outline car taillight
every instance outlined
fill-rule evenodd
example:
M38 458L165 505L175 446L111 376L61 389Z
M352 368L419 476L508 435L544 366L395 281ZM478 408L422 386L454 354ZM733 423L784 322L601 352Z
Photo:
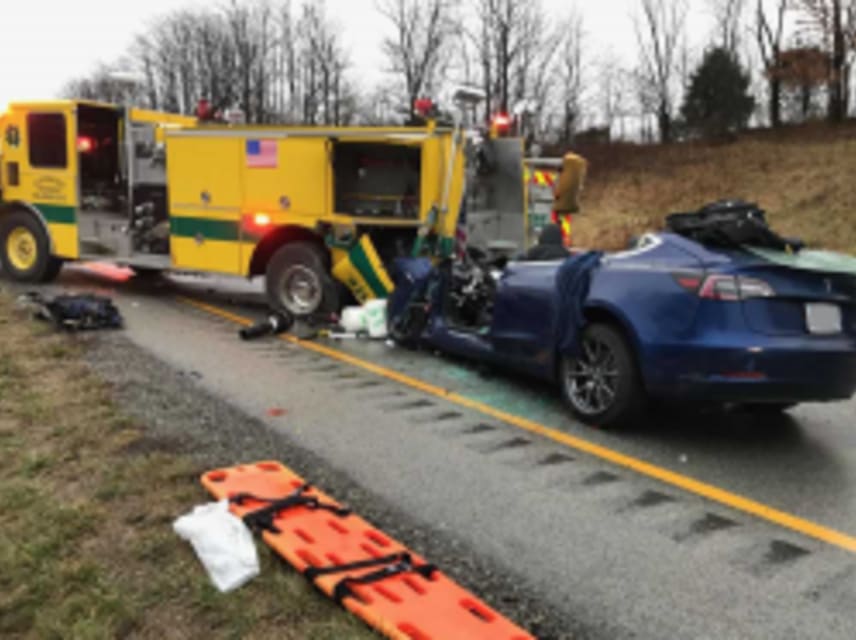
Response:
M754 298L766 298L775 296L775 292L771 286L766 282L759 279L739 276L737 277L740 294L740 298L744 300Z
M702 273L694 271L681 271L672 273L672 275L676 282L683 288L689 292L696 293L699 289L704 279L704 277Z
M740 300L740 294L737 280L734 276L715 275L706 277L699 290L698 294L700 298L726 301L736 301Z
M712 275L704 276L695 272L678 272L672 274L678 284L690 293L697 294L700 298L724 301L736 301L772 297L775 293L771 286L762 280L743 276L721 275Z

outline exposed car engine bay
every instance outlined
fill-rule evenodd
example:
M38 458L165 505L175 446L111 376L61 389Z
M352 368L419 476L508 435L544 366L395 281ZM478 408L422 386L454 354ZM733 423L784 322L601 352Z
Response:
M477 249L471 248L464 259L450 262L448 266L448 293L445 300L445 315L450 323L460 329L479 332L487 331L492 323L495 299L498 285L506 260L505 258L489 259L487 255Z

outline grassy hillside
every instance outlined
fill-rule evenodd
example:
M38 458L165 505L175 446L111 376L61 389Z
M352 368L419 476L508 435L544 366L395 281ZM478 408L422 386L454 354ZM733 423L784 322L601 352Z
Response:
M706 203L728 197L734 197L756 202L766 210L772 227L783 235L802 238L811 245L856 254L856 123L836 128L820 125L796 128L780 132L764 132L749 134L736 141L717 145L696 143L649 147L623 144L580 150L590 160L589 177L583 197L583 215L577 217L575 245L611 249L623 248L632 235L661 227L665 215L671 212L693 210Z

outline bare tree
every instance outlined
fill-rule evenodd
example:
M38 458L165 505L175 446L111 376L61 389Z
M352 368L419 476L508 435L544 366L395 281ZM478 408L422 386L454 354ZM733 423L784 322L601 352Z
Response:
M424 92L434 90L448 61L451 44L456 28L452 18L452 8L455 4L450 0L379 0L378 9L394 26L394 35L383 40L382 47L393 72L401 76L408 106L412 115L415 102Z
M781 65L781 57L785 23L785 14L788 7L788 0L776 0L775 9L772 20L763 0L757 0L756 19L756 38L768 83L769 117L771 126L775 128L781 126L781 103L782 85L780 77L777 71Z
M299 54L301 66L303 70L303 122L307 124L342 124L342 105L347 87L343 76L347 67L346 56L339 37L339 33L328 20L323 2L315 2L303 5L303 14L297 30L302 34L302 46Z
M193 52L195 85L193 92L196 99L203 97L207 99L215 111L231 107L236 100L235 85L235 78L237 74L237 64L233 41L228 32L224 18L221 14L201 13L193 17L192 39L185 46Z
M776 71L785 90L785 104L798 120L807 121L812 115L817 90L824 87L828 83L830 61L827 52L818 47L806 46L799 46L782 51L779 67Z
M645 142L654 142L656 137L652 121L658 121L659 95L655 86L651 84L649 77L641 68L637 68L629 73L630 85L634 90L634 96L638 111L641 138Z
M550 80L552 73L556 71L556 58L561 49L563 34L561 25L551 27L540 0L521 2L517 0L474 0L472 6L475 13L474 28L465 32L475 51L482 85L486 95L485 108L485 121L496 112L508 113L516 102L525 100L535 106L539 113L530 114L530 119L541 120L555 86Z
M574 8L562 28L565 34L560 52L558 66L558 77L561 89L562 121L562 142L567 144L571 142L573 135L579 127L582 107L582 96L584 84L583 73L583 48L584 28L582 15Z
M686 0L641 0L641 16L637 16L635 23L640 56L640 75L642 82L647 83L652 91L656 104L656 114L661 143L671 141L675 95L675 78L678 71L678 59L685 30L688 5Z
M145 33L137 37L129 52L144 77L148 106L175 112L191 112L199 98L206 97L215 109L222 109L233 104L236 98L234 90L237 64L232 38L223 15L219 13L202 12L198 13L179 12L162 17Z
M126 82L117 81L111 74L111 69L104 65L99 65L90 75L69 80L62 89L61 94L66 97L70 98L101 101L120 104L124 103L139 104L145 101L145 92L137 88L129 87Z
M747 0L709 0L715 21L718 41L720 46L729 52L736 55L740 46L742 21L746 6Z
M834 122L841 122L846 116L848 111L849 89L849 82L851 70L850 55L856 47L856 0L798 0L798 6L808 19L807 26L819 35L823 46L829 53L828 102L828 118Z
M546 14L536 6L524 15L520 25L521 37L520 52L513 68L511 98L516 106L525 105L521 115L523 126L518 130L519 134L533 136L545 133L549 125L550 107L556 100L562 101L574 87L562 87L562 83L556 83L555 78L564 75L567 80L574 80L573 71L579 72L580 80L577 89L576 108L581 109L583 61L583 49L575 50L574 41L582 41L583 27L581 16L572 3L568 18L557 20L555 26L551 27ZM565 56L571 59L562 68ZM572 64L575 57L578 64ZM581 114L575 114L578 121Z
M275 20L274 67L270 90L273 96L272 107L278 121L285 122L294 122L296 118L297 107L296 103L297 91L297 48L291 0L284 0L276 12Z
M137 37L129 51L129 58L144 80L138 103L166 111L192 113L200 98L206 98L215 112L238 106L242 109L248 122L296 122L334 124L347 122L357 115L354 89L346 77L347 61L339 30L328 20L323 1L304 4L299 20L295 20L290 0L274 4L272 0L234 0L222 8L172 12L163 16ZM112 88L103 82L104 71L97 70L94 74L68 87L83 96L113 100Z
M263 60L266 53L262 46L266 44L265 29L269 15L269 7L261 3L254 8L234 1L225 11L226 20L236 55L237 69L237 82L240 107L246 115L247 120L253 122L263 121L263 114L258 102L257 86L259 78L258 69L264 65Z
M598 69L597 75L599 79L598 88L597 103L604 120L604 124L611 133L617 121L619 122L619 135L623 137L623 120L625 105L625 100L627 96L626 87L626 72L622 69L618 59L613 51L609 51L602 56L597 65Z

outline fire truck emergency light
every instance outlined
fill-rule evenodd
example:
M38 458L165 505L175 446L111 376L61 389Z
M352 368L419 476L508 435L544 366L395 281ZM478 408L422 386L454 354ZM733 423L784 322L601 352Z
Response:
M96 146L95 141L93 138L86 136L79 136L77 142L77 146L78 152L83 153L88 153L94 150Z

